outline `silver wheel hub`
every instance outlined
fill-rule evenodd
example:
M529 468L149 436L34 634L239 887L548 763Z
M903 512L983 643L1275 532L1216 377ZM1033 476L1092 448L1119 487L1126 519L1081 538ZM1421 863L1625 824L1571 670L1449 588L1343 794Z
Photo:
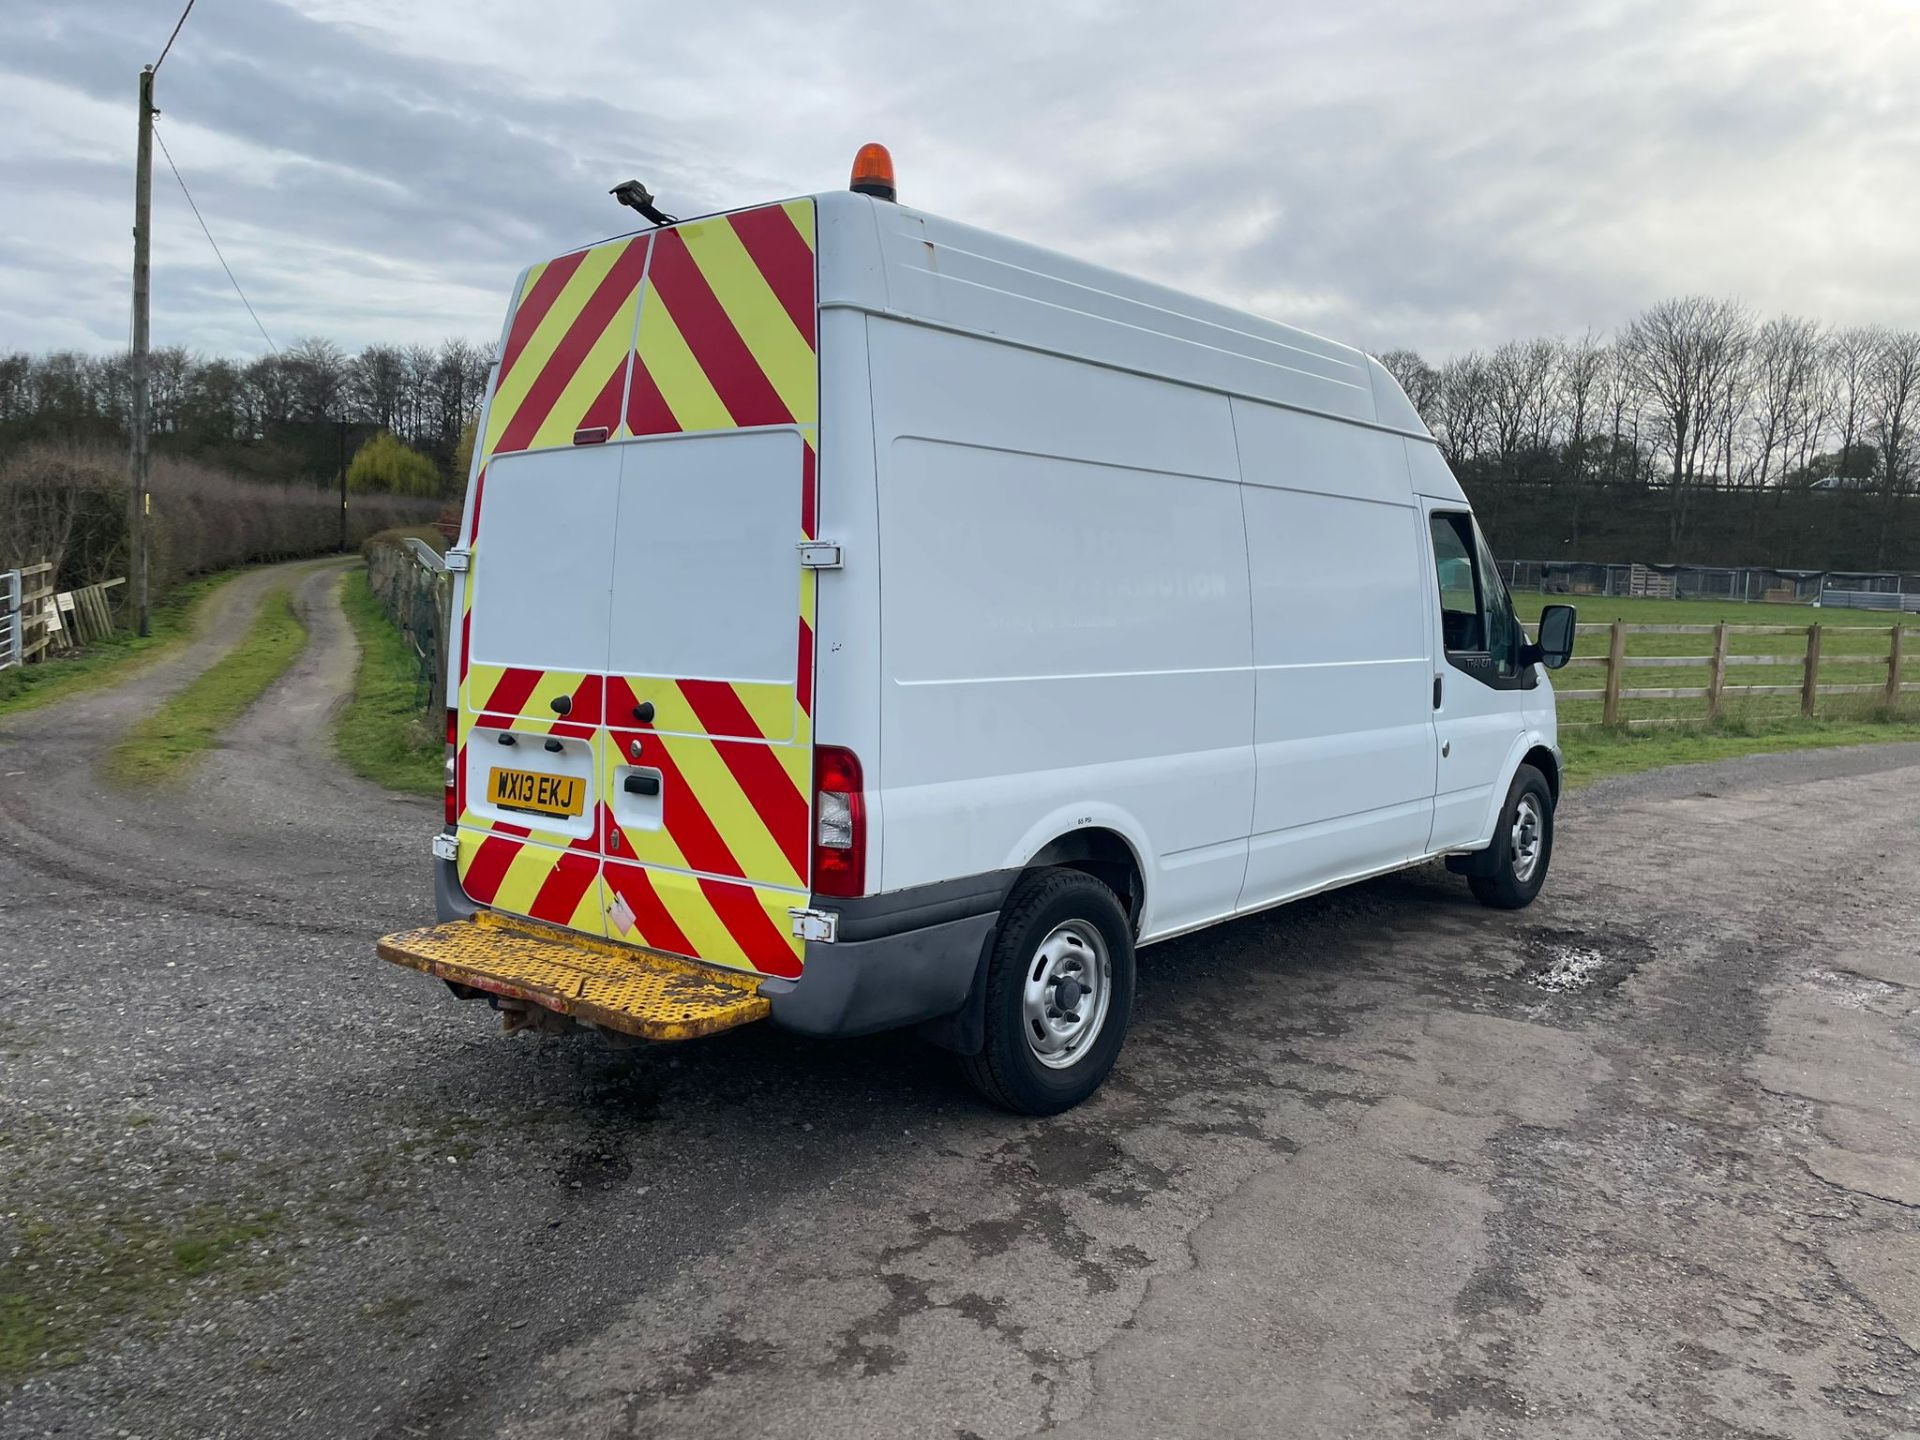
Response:
M1545 823L1544 816L1536 796L1529 793L1521 796L1516 808L1510 832L1510 852L1512 872L1515 880L1523 884L1530 880L1538 867L1543 849Z
M1023 986L1023 1026L1030 1050L1043 1065L1063 1069L1079 1061L1104 1027L1111 995L1111 962L1106 945L1096 925L1078 919L1061 922L1042 940L1029 962Z

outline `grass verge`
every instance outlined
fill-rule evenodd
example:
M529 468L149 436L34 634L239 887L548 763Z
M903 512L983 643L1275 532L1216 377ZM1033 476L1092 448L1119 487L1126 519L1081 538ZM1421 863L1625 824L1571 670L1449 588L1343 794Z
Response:
M1744 719L1737 717L1718 722L1629 729L1623 727L1562 730L1560 738L1565 755L1568 786L1575 789L1602 779L1660 767L1728 759L1753 754L1876 743L1920 741L1920 713L1895 713L1876 708L1856 715L1815 718Z
M444 738L431 717L417 708L419 662L403 633L385 616L362 571L345 576L341 593L342 605L360 645L360 659L352 699L339 713L335 723L335 744L343 763L363 777L386 788L408 794L435 796L441 792Z
M307 632L294 610L290 591L283 587L268 592L252 625L238 644L193 682L133 727L106 758L108 776L124 784L151 783L177 775L183 767L217 740L293 662L305 647Z
M152 604L150 634L143 638L126 631L90 645L82 654L0 670L0 716L31 710L78 693L108 686L184 644L195 632L201 610L214 591L242 572L235 570L196 579L175 588Z

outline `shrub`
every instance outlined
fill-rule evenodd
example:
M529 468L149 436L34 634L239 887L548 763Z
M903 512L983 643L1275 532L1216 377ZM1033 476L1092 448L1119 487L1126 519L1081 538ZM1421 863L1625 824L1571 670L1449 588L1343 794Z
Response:
M379 431L361 446L348 468L348 486L352 491L427 497L437 495L441 487L441 474L429 457L407 445L388 431Z

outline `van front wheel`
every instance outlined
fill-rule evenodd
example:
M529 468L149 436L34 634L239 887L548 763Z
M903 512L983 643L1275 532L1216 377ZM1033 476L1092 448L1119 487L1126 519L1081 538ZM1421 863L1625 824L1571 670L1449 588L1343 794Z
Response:
M1469 883L1473 895L1483 903L1494 908L1517 909L1530 905L1544 883L1552 854L1554 809L1552 796L1544 777L1534 767L1524 765L1518 768L1487 855L1486 873L1471 873Z
M1002 914L986 974L985 1043L980 1053L962 1059L970 1082L989 1100L1021 1114L1048 1115L1070 1109L1095 1091L1115 1064L1129 1022L1134 990L1134 952L1130 926L1116 896L1108 887L1083 872L1059 868L1027 877L1016 886Z

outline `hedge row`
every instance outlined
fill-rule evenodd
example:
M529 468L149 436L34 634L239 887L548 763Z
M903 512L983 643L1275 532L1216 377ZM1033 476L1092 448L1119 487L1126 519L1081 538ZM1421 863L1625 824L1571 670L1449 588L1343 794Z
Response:
M190 576L244 564L322 554L337 548L340 537L340 499L337 491L250 481L196 462L156 457L151 466L150 589L156 594ZM25 448L0 461L0 570L48 559L55 563L56 584L63 590L127 574L127 461L123 451L95 446L46 445ZM352 495L347 506L348 544L355 547L381 529L429 522L440 508L437 501L385 495Z

